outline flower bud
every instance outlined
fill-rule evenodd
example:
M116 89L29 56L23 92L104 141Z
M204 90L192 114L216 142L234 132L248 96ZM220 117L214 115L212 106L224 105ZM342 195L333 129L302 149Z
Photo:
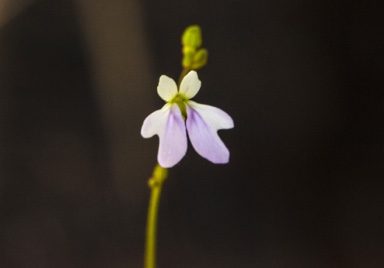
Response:
M199 69L205 65L206 65L208 57L208 51L205 49L200 49L194 54L192 63L191 68L192 70L196 70Z
M189 52L185 54L184 55L182 61L182 66L185 68L191 68L192 64L193 64L193 60L194 52Z
M196 49L200 47L202 44L202 36L200 27L197 25L193 25L188 27L187 27L182 36L182 43L184 47L191 47L192 49Z

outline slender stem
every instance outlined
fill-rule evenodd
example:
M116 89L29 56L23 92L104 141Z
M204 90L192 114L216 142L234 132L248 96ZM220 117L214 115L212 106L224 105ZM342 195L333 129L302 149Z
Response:
M188 72L192 70L192 69L188 67L184 67L180 75L178 83L178 86L180 86L181 82L184 77L185 76L189 73Z
M163 168L157 164L154 169L152 177L149 179L148 183L151 190L150 202L149 203L147 222L146 238L145 255L145 261L144 268L156 268L156 248L157 222L159 205L161 192L163 183L166 179L168 175L167 169Z

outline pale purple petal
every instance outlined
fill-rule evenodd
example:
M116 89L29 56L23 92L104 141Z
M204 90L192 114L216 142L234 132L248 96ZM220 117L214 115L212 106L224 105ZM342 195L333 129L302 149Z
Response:
M186 153L187 149L187 140L185 124L178 106L176 105L166 104L162 109L154 112L147 117L144 122L141 131L142 137L147 138L151 137L154 135L159 135L159 142L158 161L161 166L165 168L171 167L178 163Z
M168 102L172 100L177 93L177 86L174 80L165 75L161 75L163 76L160 76L159 83L157 89L158 94L164 101Z
M203 118L210 126L216 130L223 129L229 129L234 127L234 124L232 119L227 113L220 109L209 105L201 104L198 103L193 101L188 101L187 106L188 106L200 114Z
M217 133L217 130L224 129L233 128L234 124L232 118L222 110L215 107L201 104L189 100L187 107L187 121L186 123L189 137L194 148L201 156L216 164L227 163L229 160L229 151L221 140Z
M188 99L190 99L194 97L198 92L201 86L201 82L198 78L198 76L196 72L194 71L190 71L183 79L180 86L179 93L183 95Z
M165 126L169 116L171 104L167 104L162 107L162 109L156 111L150 114L144 121L141 130L141 135L145 138L149 138L162 132Z

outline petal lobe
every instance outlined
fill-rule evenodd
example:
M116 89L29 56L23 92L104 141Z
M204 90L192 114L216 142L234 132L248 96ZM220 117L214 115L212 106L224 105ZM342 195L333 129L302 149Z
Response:
M159 83L157 89L158 94L164 101L168 102L172 100L173 98L177 93L177 87L176 82L172 79L165 75L162 75L159 80Z
M183 79L180 85L180 88L179 93L183 95L188 99L190 99L194 97L198 92L199 91L201 86L201 82L198 78L197 72L195 71L190 71Z
M230 154L229 151L220 138L217 133L217 130L222 129L233 128L233 120L227 113L215 107L196 103L196 102L189 101L187 107L187 121L186 123L189 137L194 148L201 156L216 164L228 163Z
M166 104L162 109L154 112L147 117L144 122L141 131L142 137L147 138L151 137L154 135L159 135L159 140L158 161L161 166L165 168L170 168L180 161L186 153L187 149L187 140L185 124L180 111L177 105Z

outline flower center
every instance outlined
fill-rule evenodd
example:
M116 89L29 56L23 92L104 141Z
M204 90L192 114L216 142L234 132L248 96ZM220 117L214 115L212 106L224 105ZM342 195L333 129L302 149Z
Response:
M179 94L177 94L173 99L171 102L177 104L182 114L184 121L187 117L186 106L185 102L186 104L187 99L183 96Z

